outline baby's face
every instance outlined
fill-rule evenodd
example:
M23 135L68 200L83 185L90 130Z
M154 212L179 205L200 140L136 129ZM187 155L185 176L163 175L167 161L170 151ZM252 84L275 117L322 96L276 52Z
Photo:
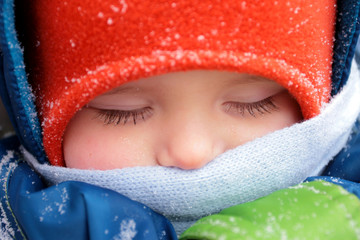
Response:
M64 136L63 146L65 162L67 167L84 169L98 169L102 170L138 166L163 166L176 167L184 169L195 169L200 168L225 151L240 145L278 129L286 127L300 121L302 116L298 105L285 89L273 81L267 79L244 74L227 72L198 70L194 71L171 73L131 82L110 91L94 99L74 116L68 126Z

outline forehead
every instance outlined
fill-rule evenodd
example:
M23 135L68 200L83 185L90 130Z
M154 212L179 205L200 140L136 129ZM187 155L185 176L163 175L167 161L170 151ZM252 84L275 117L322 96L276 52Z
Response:
M211 70L193 70L195 71L176 72L170 73L154 76L147 78L142 78L136 81L131 82L124 84L109 91L103 95L109 95L127 93L131 93L138 92L145 89L152 89L162 87L167 87L183 85L193 85L204 84L204 86L209 86L210 83L213 86L230 86L252 84L261 84L278 85L277 83L269 79L260 76L241 73L223 71Z

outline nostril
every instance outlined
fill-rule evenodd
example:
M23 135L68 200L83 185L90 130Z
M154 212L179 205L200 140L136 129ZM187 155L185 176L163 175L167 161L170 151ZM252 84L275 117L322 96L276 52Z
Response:
M172 144L168 141L168 145L162 149L159 153L156 158L157 162L160 166L173 167L177 167L186 170L197 169L201 168L211 161L219 154L223 152L220 147L216 147L212 146L211 142L193 143L192 144L190 140L187 144Z

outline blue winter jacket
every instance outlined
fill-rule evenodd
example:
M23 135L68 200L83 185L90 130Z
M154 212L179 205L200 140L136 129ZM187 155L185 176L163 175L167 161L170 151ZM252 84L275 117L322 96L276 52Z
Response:
M177 238L171 223L164 217L144 205L113 191L80 182L65 182L55 186L48 186L23 160L19 147L23 146L41 162L47 161L42 145L41 129L35 108L34 101L27 79L23 58L23 52L18 37L16 17L19 17L16 10L22 3L15 0L0 0L0 94L16 132L16 136L0 140L0 218L1 224L0 239L173 239ZM332 95L334 95L346 84L355 50L360 28L360 0L343 0L338 2L332 79L333 83ZM360 185L356 183L360 181L360 125L358 121L347 144L347 149L338 154L323 173L324 179L329 180L326 176L348 180L341 183L344 188L360 197Z

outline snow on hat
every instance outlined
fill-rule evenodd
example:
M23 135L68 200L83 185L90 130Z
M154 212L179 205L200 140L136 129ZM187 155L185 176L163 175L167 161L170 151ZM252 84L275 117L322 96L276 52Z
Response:
M305 119L310 118L320 113L322 104L328 101L331 84L331 65L335 10L335 0L294 0L290 1L272 0L168 0L89 0L75 1L53 0L33 0L29 11L32 23L29 43L24 47L31 58L29 63L30 80L34 88L42 122L44 147L52 165L64 166L61 140L67 124L78 110L95 97L113 88L130 81L169 72L202 69L242 72L258 75L274 80L287 89L298 101Z

